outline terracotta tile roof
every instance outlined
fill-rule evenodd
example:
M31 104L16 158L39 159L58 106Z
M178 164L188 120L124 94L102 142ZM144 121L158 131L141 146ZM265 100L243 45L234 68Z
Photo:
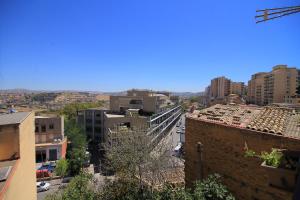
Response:
M187 116L191 118L197 119L202 121L206 121L226 125L248 129L255 131L265 132L279 135L295 137L300 137L300 114L291 108L279 107L272 106L264 107L245 105L222 105L218 104L211 107L204 109L200 111L195 111Z

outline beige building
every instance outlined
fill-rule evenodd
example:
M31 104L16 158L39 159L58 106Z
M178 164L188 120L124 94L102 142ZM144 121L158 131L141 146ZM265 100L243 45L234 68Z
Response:
M284 103L286 98L287 99L292 96L295 96L298 83L299 71L297 68L288 68L287 65L278 65L274 67L272 71L268 73L259 73L252 75L251 79L248 83L248 99L249 103L260 105L265 105L275 103Z
M34 140L35 142L34 129L34 113L30 112L17 112L19 113L6 114L0 115L0 200L13 200L24 199L33 200L37 199L35 166L35 147Z
M262 107L245 105L216 105L199 111L197 110L187 116L186 123L185 146L185 175L186 185L189 187L197 180L205 178L210 174L217 173L221 175L224 183L237 199L248 200L252 200L256 199L263 200L289 200L293 199L293 194L295 190L297 173L299 178L299 171L296 170L296 164L300 157L300 129L299 122L300 114L291 108L270 106L266 107ZM253 157L248 158L244 156L247 148L253 150L259 154L263 151L270 152L272 148L285 149L284 154L288 159L296 161L291 169L287 169L283 167L267 167L262 165L263 160Z
M225 78L227 77L221 76L223 77L218 77L214 79L211 80L210 91L210 97L214 99L222 99L226 96L230 94L230 79Z
M243 82L231 82L230 85L230 94L235 94L240 96L244 95L245 91L245 86Z
M165 131L174 124L181 114L181 106L177 104L178 102L171 101L171 95L167 92L156 92L148 90L129 90L126 96L110 96L110 109L100 108L96 108L79 111L77 114L77 122L83 127L88 138L97 143L101 143L110 142L111 138L111 130L118 126L130 128L141 128L149 131L149 135L153 136L154 140L159 140Z
M64 135L64 119L61 115L60 117L55 116L51 117L47 116L35 116L35 137L36 159L37 163L48 161L53 161L58 160L61 158L65 158L67 146L67 139Z
M146 114L152 114L162 112L167 109L168 106L172 104L172 102L170 99L170 93L166 92L156 92L149 90L134 90L134 89L128 91L126 96L110 96L110 109L112 112L123 113L128 109L138 109L140 110Z

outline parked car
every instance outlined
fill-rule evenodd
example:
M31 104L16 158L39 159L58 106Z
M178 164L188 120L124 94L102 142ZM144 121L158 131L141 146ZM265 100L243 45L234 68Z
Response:
M184 127L183 125L182 130L185 130L185 126Z
M182 143L179 142L175 148L174 149L174 154L172 155L176 156L179 156L181 152L182 147Z
M37 192L39 192L46 191L50 189L50 185L52 184L45 182L37 182L36 184L37 188Z
M176 133L180 134L182 132L179 130L177 130Z

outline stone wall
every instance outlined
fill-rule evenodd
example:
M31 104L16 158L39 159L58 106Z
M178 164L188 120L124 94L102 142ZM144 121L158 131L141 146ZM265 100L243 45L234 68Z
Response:
M187 186L191 186L194 181L213 173L218 173L223 176L224 182L237 199L248 200L285 200L292 199L292 193L287 191L269 186L268 179L264 169L260 165L262 161L257 158L247 158L244 156L245 152L245 143L251 149L257 152L265 151L269 151L273 148L282 148L292 150L300 150L300 139L289 138L265 133L264 133L215 124L201 121L187 117L186 121L185 166L185 177ZM198 141L202 145L197 145Z

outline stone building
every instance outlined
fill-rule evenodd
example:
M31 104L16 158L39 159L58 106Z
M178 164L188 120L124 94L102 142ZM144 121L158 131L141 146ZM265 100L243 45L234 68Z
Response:
M262 162L259 158L245 158L245 149L246 147L259 153L263 151L270 152L272 148L285 149L291 151L300 151L300 125L299 123L300 115L290 108L274 107L262 107L242 105L216 105L200 111L195 111L187 116L186 122L185 149L185 177L187 186L191 186L194 181L204 178L213 173L219 173L223 178L226 185L237 199L250 200L272 200L270 199L285 200L292 199L293 192L289 190L276 187L270 184L270 178L268 175L269 170L261 166Z

